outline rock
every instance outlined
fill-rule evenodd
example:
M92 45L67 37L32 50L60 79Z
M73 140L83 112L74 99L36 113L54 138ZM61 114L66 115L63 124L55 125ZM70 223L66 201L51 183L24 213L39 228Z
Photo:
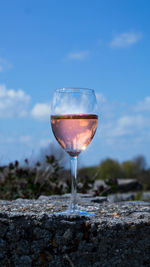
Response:
M143 186L142 185L138 180L134 179L116 179L113 189L113 191L111 187L111 186L106 184L104 180L96 180L94 183L93 190L98 193L103 193L105 192L107 194L113 193L114 191L117 192L125 193L127 192L138 191L142 190Z
M81 267L85 266L90 267L140 267L150 266L150 208L150 203L139 201L121 202L111 203L100 197L94 200L93 196L79 194L79 207L84 210L90 210L96 214L91 217L84 217L72 215L70 216L61 216L54 214L54 212L66 209L69 203L69 199L70 195L56 196L52 196L48 197L42 196L37 200L27 200L19 199L15 201L0 201L0 266L24 267L28 266L37 267L53 267L74 266Z
M118 189L121 193L122 192L137 191L142 190L143 187L141 183L136 179L117 179L118 183Z
M93 190L101 191L101 188L103 190L109 187L105 184L104 180L95 180L93 187Z
M66 240L70 240L72 237L72 235L70 229L67 229L63 235L63 236Z
M124 193L120 194L122 193L111 194L107 197L108 201L113 203L114 202L126 201L130 201L135 200L136 197L138 193L136 192L132 192L130 193Z
M92 199L91 197L91 202L97 203L101 203L107 201L107 197L93 197Z
M150 201L150 192L143 192L141 195L141 200L146 201Z

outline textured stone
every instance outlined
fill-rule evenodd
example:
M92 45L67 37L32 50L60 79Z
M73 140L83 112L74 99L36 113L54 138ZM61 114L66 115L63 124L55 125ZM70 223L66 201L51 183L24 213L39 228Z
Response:
M116 180L115 191L118 192L126 193L127 192L137 191L141 191L143 188L142 184L136 179L129 179L125 178L127 179L118 179ZM110 193L112 192L111 187L106 184L105 180L95 180L93 188L94 188L94 191L102 192L105 191L106 193Z
M125 201L129 201L136 200L134 199L138 196L138 192L130 192L128 193L123 193L109 194L108 197L108 201L111 202L116 202Z
M121 202L111 203L103 199L98 198L98 201L89 195L84 196L80 194L80 199L79 201L81 210L89 210L96 213L93 217L69 216L63 216L55 215L54 212L66 209L69 202L68 195L46 197L42 196L37 200L27 200L19 199L15 201L0 201L0 266L15 267L27 266L38 267L42 266L49 267L53 266L60 267L66 266L75 267L133 267L139 267L150 266L150 203L139 201Z

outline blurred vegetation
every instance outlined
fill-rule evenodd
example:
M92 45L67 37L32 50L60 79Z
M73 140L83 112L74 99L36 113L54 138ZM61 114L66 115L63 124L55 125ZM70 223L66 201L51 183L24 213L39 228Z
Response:
M120 163L116 160L109 158L106 159L102 161L101 162L98 166L89 167L85 168L81 168L79 171L79 176L84 178L86 176L91 183L94 182L95 179L100 180L105 180L106 183L112 183L113 180L115 185L116 183L116 179L120 178L127 179L135 178L136 179L143 184L145 190L150 190L150 168L147 168L146 161L144 157L145 156L138 156L132 159L133 160L124 161Z
M0 166L0 199L6 199L10 200L18 198L37 198L41 195L46 195L59 194L70 193L71 187L70 171L61 166L62 156L59 158L57 158L53 155L47 155L42 157L40 161L38 161L31 165L28 159L25 159L24 164L20 164L18 160L6 166ZM78 171L78 192L83 193L92 192L95 180L99 180L103 179L107 185L111 186L112 192L114 192L117 185L117 178L134 178L143 184L145 190L150 190L150 169L146 167L146 159L142 156L138 156L132 160L119 163L118 161L108 158L104 160L97 166L82 168Z
M34 166L30 166L28 159L25 159L24 166L20 166L18 161L11 163L7 166L0 166L0 199L4 199L29 198L37 198L42 194L46 195L53 194L62 194L63 190L59 177L60 177L63 169L53 155L50 156L46 155L44 165L37 161Z
M126 161L122 161L124 162L120 163L116 160L109 158L108 158L104 160L97 166L89 167L80 169L80 173L83 174L81 173L91 176L95 176L96 179L118 178L138 178L145 170L146 172L150 169L146 169L146 161L144 157L142 156L137 156L132 160Z

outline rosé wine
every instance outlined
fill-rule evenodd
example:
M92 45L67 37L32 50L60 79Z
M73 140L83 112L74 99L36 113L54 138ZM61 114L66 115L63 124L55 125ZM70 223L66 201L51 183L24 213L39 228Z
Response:
M52 115L51 118L51 124L54 135L58 142L61 146L70 156L75 157L73 156L78 156L80 152L86 148L91 141L96 131L97 127L98 120L98 116L94 114L72 114L70 115Z

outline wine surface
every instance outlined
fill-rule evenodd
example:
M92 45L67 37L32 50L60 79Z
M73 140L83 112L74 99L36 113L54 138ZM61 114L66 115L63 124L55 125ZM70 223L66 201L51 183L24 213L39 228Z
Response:
M72 114L74 115L52 115L51 118L51 124L53 133L58 142L65 151L71 156L78 156L80 152L86 148L91 141L96 131L97 127L98 120L98 116L93 114L81 114L77 115Z

